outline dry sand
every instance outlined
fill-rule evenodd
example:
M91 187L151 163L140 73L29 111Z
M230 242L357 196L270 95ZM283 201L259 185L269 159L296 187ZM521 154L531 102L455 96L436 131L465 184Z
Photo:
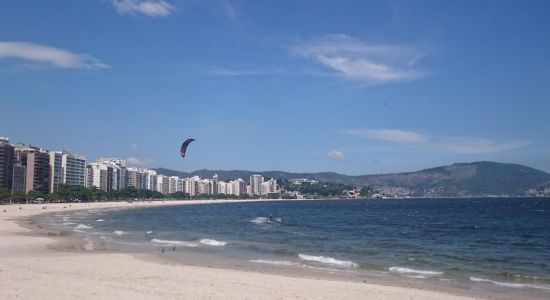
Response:
M51 246L55 242L54 237L40 236L19 225L18 221L40 213L84 209L95 209L103 207L140 207L152 205L168 205L172 203L134 203L118 202L112 203L73 204L47 204L47 209L42 209L42 205L20 205L10 205L0 206L0 299L197 299L424 299L475 299L440 292L404 287L399 287L376 284L325 279L296 277L247 271L170 264L143 260L130 254L118 253L76 252L54 251ZM204 203L207 201L189 201L185 204Z

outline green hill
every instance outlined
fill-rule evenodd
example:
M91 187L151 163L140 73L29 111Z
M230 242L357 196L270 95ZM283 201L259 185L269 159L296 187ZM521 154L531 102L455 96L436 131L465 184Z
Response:
M521 165L491 162L475 162L471 163L456 163L451 165L422 170L415 172L374 175L350 176L331 172L311 173L292 173L280 171L273 171L255 172L244 170L199 170L189 173L160 168L156 170L161 175L186 177L198 175L202 178L210 178L217 173L221 180L230 180L241 178L247 180L253 174L260 174L265 177L290 179L297 178L306 178L326 182L349 184L359 186L366 186L379 189L404 188L413 196L478 196L501 195L524 195L527 190L550 184L550 174L545 172Z

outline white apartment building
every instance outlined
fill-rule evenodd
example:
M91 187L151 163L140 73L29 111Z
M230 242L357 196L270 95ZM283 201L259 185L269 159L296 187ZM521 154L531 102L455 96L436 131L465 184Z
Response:
M262 184L264 181L264 177L260 175L255 174L250 177L250 190L249 194L252 195L260 195L261 193L261 188Z

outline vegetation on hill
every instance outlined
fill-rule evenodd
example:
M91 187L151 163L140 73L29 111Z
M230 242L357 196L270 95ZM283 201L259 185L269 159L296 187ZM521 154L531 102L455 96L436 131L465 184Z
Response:
M328 184L337 184L368 187L372 189L385 189L398 188L407 191L409 196L452 196L525 195L528 190L537 188L550 181L550 174L545 172L521 165L491 162L475 162L473 163L458 163L446 166L422 170L415 172L389 174L352 176L329 172L313 173L294 173L279 171L272 171L256 172L244 170L199 170L192 172L182 172L161 168L157 169L158 173L171 176L187 177L196 175L202 178L211 178L214 174L218 174L219 178L226 181L241 178L246 180L253 174L260 174L267 178L287 179L306 178Z

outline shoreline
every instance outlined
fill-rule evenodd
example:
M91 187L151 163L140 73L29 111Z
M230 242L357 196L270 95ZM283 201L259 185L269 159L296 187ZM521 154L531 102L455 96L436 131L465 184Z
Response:
M21 205L22 209L18 209L19 205L1 206L8 211L0 215L0 235L4 241L0 247L0 286L3 291L8 291L8 298L15 297L26 299L47 298L42 294L45 287L51 293L50 297L58 299L70 299L75 297L70 291L85 290L84 295L78 294L79 298L89 299L104 298L122 299L131 298L163 299L176 297L222 299L235 298L259 298L266 299L280 298L381 299L472 299L501 297L504 295L476 291L464 293L459 290L447 287L443 284L432 286L421 284L415 287L392 284L392 280L379 282L348 280L298 271L291 273L282 271L266 272L257 269L233 268L225 268L187 264L179 264L151 255L142 255L127 253L87 251L64 251L56 250L54 245L61 240L59 234L49 233L47 228L42 231L30 228L21 223L39 214L108 208L136 208L162 206L267 201L279 201L279 200L205 200L150 202L108 202L47 204L48 209L42 209L42 204L31 204ZM47 278L65 283L61 286L35 287L35 281ZM100 279L110 277L119 278L113 282ZM67 291L66 285L79 288ZM96 287L97 285L110 287L105 290ZM188 290L190 286L201 287L192 289L193 293Z

